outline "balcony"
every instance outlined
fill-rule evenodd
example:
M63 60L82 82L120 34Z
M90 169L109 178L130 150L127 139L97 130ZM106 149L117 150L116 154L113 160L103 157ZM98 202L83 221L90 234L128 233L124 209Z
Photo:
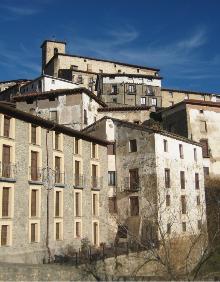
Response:
M139 178L140 177L136 178L133 179L129 177L125 177L124 182L124 187L122 187L122 191L131 192L137 192L141 190L140 185Z
M100 190L103 184L103 178L101 177L96 177L92 176L91 179L91 185L92 189L95 189Z
M74 177L74 186L77 188L83 188L85 184L84 181L85 183L84 179L84 175L75 174Z
M6 179L4 178L9 179L14 179L15 181L16 169L16 165L11 163L1 163L0 161L0 177Z
M38 182L42 182L42 168L38 167L29 167L30 176L29 180L30 178L30 181Z
M58 171L60 170L55 170L55 184L59 185L60 184L64 185L65 183L65 173L63 172Z

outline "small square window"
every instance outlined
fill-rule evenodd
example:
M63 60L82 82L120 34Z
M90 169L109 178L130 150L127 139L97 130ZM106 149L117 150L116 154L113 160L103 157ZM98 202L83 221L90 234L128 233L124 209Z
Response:
M185 232L186 232L186 222L182 222L182 231Z
M163 140L164 148L164 152L168 152L168 143L166 139Z

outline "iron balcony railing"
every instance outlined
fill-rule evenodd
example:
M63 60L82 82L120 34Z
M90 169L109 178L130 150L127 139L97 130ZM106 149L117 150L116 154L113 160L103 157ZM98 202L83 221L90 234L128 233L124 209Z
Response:
M136 192L141 190L140 181L139 182L139 177L135 178L125 177L124 180L124 186L122 190L129 192Z
M16 165L12 163L4 163L0 162L0 176L4 178L11 178L15 179L16 173Z
M84 187L85 183L84 175L76 174L74 176L74 186L76 187L80 187L80 188Z
M33 181L42 181L42 168L38 167L31 167L29 168L30 176L30 180Z
M65 182L65 173L58 170L55 170L55 183L58 184L64 184Z
M91 183L92 189L101 189L103 184L103 178L101 177L96 177L92 176L91 179Z

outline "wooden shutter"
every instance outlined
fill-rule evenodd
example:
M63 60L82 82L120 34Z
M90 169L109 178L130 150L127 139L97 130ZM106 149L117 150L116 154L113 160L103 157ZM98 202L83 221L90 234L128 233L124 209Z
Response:
M36 125L31 125L31 142L32 144L36 144L37 142L36 143L37 139L36 141L37 137L37 133L36 135L37 128Z
M35 242L36 240L36 225L37 224L33 223L31 225L31 242Z
M10 133L10 122L11 118L7 116L4 116L4 135L5 137L9 137Z
M60 223L56 223L56 240L59 240L60 238Z
M61 178L60 171L61 161L60 157L55 157L55 172L56 170L55 174L56 172L55 177L55 181L56 183L60 183L61 182Z
M38 166L37 161L38 153L34 151L31 151L31 179L37 181L38 179L38 175L37 171L38 167L36 166Z
M202 147L202 153L203 157L209 157L209 149L207 148L209 148L208 144L208 140L206 139L202 139L201 138L200 143Z
M97 215L97 194L93 194L93 215Z
M165 169L165 186L166 188L170 188L170 170L169 169Z
M130 210L131 216L138 216L139 214L139 201L138 197L130 197Z
M130 190L137 190L139 187L139 180L138 169L132 169L130 170L129 170Z
M185 175L184 171L180 171L181 187L181 189L185 189Z
M136 152L137 150L137 146L136 139L132 140L130 140L130 152Z
M80 228L81 230L80 226L81 228L81 223L80 222L76 222L76 237L81 237L81 233L80 230L81 232Z
M116 213L117 211L117 200L115 196L113 197L109 197L109 213Z
M182 195L181 198L181 204L182 210L182 214L186 214L186 199L184 195Z
M10 167L10 146L4 145L3 144L3 148L2 165L2 176L5 177L9 178L11 174Z
M59 140L60 134L56 132L55 133L55 149L58 150L59 150Z
M60 216L60 192L58 191L56 191L55 207L55 216L58 217Z
M96 158L96 144L94 143L92 143L92 158Z
M170 206L170 195L166 195L166 206Z
M7 245L8 235L8 225L2 225L1 228L1 246L3 246Z
M75 161L75 185L78 186L80 185L80 161Z
M10 188L6 187L3 187L2 196L2 216L4 217L8 217L9 215L9 196Z
M75 204L76 216L80 216L80 193L78 192L76 193L75 194Z
M75 154L79 154L79 139L75 137L75 146L74 151L75 149Z
M110 155L115 155L115 144L111 144L107 145L107 154Z
M94 235L94 245L97 245L98 241L98 237L97 239L98 235L98 224L95 222L93 226L94 231L93 229Z
M37 215L37 190L33 189L32 191L31 189L31 217L33 217Z

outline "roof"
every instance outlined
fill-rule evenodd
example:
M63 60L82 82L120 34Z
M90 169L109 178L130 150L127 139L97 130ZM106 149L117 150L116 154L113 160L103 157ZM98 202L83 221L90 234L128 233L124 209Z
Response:
M64 89L60 89L43 92L36 92L23 95L14 96L13 99L13 101L17 102L21 102L29 100L36 100L34 99L41 100L56 97L60 96L61 95L73 95L85 93L86 94L102 106L105 107L107 107L108 106L93 93L89 90L87 88L81 87L82 88Z
M205 95L220 95L220 94L214 93L203 92L190 90L185 90L175 89L165 88L161 88L161 91L167 91L171 92L186 93L192 94Z
M49 130L52 130L72 137L76 137L90 142L94 142L104 146L105 146L112 143L108 142L99 138L93 137L85 133L64 126L42 118L31 114L26 112L24 112L15 108L11 107L5 103L0 103L0 113L5 114L11 117L30 123L40 126Z
M109 73L111 74L105 73L100 73L99 76L102 77L130 77L141 78L156 79L160 80L164 78L163 77L151 75L139 74L122 73Z
M29 81L28 79L14 79L16 80L12 80L0 81L0 84L8 83L15 82L15 83Z
M98 108L98 112L104 112L119 111L137 111L148 110L152 107L148 106L115 106L117 107L112 107Z
M147 132L152 133L160 134L165 136L179 140L183 142L189 143L201 147L201 144L197 142L191 140L187 138L170 132L163 130L156 129L154 128L148 127L145 125L139 125L131 122L125 121L118 119L106 116L104 116L104 117L90 125L83 129L82 132L88 131L90 129L98 123L102 122L101 121L109 119L123 126L128 127L133 129Z
M44 40L41 46L41 49L47 42L51 42L65 44L66 46L66 42L64 41L50 40Z
M156 68L143 66L122 62L111 60L97 58L85 56L77 55L73 55L58 53L56 53L49 61L45 66L46 68L51 62L51 61L59 56L63 56L79 58L87 59L92 60L106 62L122 65L130 67L144 69L156 71L160 71L160 69Z

